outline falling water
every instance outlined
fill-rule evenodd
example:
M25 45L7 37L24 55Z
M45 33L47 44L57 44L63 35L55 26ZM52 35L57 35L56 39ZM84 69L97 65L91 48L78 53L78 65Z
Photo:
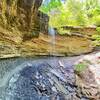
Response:
M48 33L51 37L50 41L51 45L50 50L50 55L53 55L54 56L56 52L55 51L55 37L56 33L54 29L55 28L49 27L48 32Z

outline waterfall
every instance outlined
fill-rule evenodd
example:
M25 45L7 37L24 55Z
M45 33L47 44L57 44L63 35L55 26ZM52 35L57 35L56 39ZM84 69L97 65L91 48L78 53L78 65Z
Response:
M55 53L55 42L56 44L55 40L56 30L55 32L54 28L50 27L49 26L48 33L51 37L50 41L51 45L50 50L50 55L55 55L56 51Z

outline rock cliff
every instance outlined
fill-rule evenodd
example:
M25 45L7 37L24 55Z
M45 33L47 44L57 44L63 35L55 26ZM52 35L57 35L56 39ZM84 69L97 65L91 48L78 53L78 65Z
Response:
M0 10L1 14L0 18L1 22L0 20L1 23L0 24L7 29L11 30L16 29L17 29L23 32L32 33L34 31L39 31L37 30L39 27L39 23L37 24L38 9L40 6L42 2L42 0L1 0L1 5L0 3L1 12Z
M14 57L17 56L26 56L45 55L51 55L55 54L58 56L75 55L79 55L79 54L91 52L93 49L92 45L91 44L91 40L86 39L88 38L77 36L64 36L56 35L55 42L55 46L52 46L52 39L53 37L49 35L47 35L48 29L48 25L49 17L45 14L39 11L39 7L41 6L42 2L42 0L0 0L0 58Z
M80 92L81 94L80 93L80 97L83 93L84 95L85 96L91 100L99 100L100 98L100 66L99 68L100 64L100 52L95 52L95 53L88 55L84 56L80 59L76 61L75 66L78 66L75 68L76 78L76 85L77 85Z

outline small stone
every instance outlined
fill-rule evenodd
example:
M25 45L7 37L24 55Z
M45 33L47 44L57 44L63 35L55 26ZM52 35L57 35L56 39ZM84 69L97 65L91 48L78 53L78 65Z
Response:
M47 96L43 96L39 99L42 100L50 100Z
M51 84L52 86L54 83L50 78L49 80L49 81Z
M69 92L73 92L75 90L69 86L67 88Z
M31 63L27 63L27 66L32 66L32 64Z
M57 92L56 86L55 88L53 85L52 90L52 91Z

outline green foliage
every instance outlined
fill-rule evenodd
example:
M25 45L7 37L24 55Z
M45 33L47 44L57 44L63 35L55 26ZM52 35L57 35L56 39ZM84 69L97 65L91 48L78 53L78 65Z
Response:
M56 8L60 6L61 6L61 1L59 0L51 0L49 3L45 4L42 5L40 9L41 11L48 14L51 10ZM47 0L43 1L45 2Z
M91 37L96 40L93 42L94 47L95 46L100 46L100 35L98 34L94 35Z
M92 36L92 37L95 41L93 43L94 46L100 46L100 27L97 27L96 29L97 33L93 35Z
M55 27L65 26L69 25L74 26L72 25L76 26L80 25L78 26L83 26L87 24L88 20L87 22L87 17L83 12L85 11L81 10L81 6L80 5L81 5L79 1L78 4L76 1L76 4L71 5L73 6L71 7L67 5L70 5L71 2L68 3L63 6L60 6L58 10L59 10L59 13L57 14L52 15L54 16L50 15L50 25L51 25ZM79 5L79 6L78 8L77 5ZM72 9L73 8L75 9Z
M91 14L94 16L96 16L100 15L100 6L96 6L95 8L91 10Z
M100 26L100 15L94 17L95 24L96 26Z
M67 34L67 35L71 35L71 34L70 30L66 30L62 28L58 28L58 33L62 35Z
M84 71L86 68L86 64L82 63L78 63L80 64L75 65L75 71L80 72Z
M67 9L70 11L71 17L69 18L73 18L71 20L73 21L72 26L74 24L75 25L84 26L85 25L87 21L86 20L87 17L83 8L83 3L79 0L80 1L76 0L68 0L67 4L66 5Z
M64 4L61 3L61 0L52 0L46 5L44 4L42 5L40 10L44 12L45 13L47 13L50 17L50 22L49 24L55 27L66 26L64 25L79 26L83 26L94 25L94 24L98 26L100 25L100 4L99 6L100 0L83 0L85 1L77 0L66 0L66 3Z
M96 29L99 34L100 34L100 27L97 27Z
M100 35L93 35L92 38L97 39L95 40L100 41Z

